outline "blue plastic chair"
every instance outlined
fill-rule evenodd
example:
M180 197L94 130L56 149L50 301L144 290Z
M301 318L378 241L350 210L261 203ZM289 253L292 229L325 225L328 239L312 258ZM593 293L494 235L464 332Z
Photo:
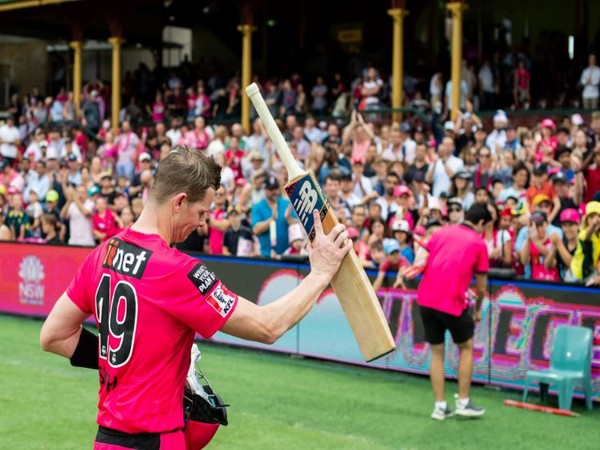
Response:
M592 409L591 355L593 334L590 328L578 326L567 326L561 325L556 328L550 359L550 368L546 370L527 370L522 398L523 403L527 399L529 384L537 381L540 385L540 392L543 401L546 397L548 386L557 385L559 405L560 409L570 410L575 386L583 386L585 395L586 408Z

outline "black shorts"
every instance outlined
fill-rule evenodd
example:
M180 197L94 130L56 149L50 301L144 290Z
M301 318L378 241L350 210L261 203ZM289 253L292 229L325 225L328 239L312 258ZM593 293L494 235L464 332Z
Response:
M465 309L461 315L457 317L440 311L419 305L420 311L425 333L425 340L432 345L435 345L444 343L446 330L450 331L453 341L457 344L461 344L466 342L473 337L475 324L469 309Z
M169 432L159 433L145 433L131 434L115 430L100 426L98 430L94 444L94 450L157 450L180 449L185 448L185 439L181 429L174 430Z

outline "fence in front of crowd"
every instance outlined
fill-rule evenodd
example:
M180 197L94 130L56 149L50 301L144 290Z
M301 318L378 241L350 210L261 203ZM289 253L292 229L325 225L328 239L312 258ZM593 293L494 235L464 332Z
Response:
M496 279L490 278L482 312L483 318L476 330L473 381L492 385L521 389L526 370L548 367L554 328L560 324L583 325L594 330L592 373L595 394L600 393L600 288L553 283ZM334 292L327 289L307 317L271 346L244 341L219 332L211 339L215 342L336 361L388 370L424 374L428 373L430 350L425 342L416 302L417 281L410 281L406 291L390 288L394 273L377 293L397 344L397 351L369 364L365 363ZM68 284L90 249L81 247L61 247L16 243L0 243L0 312L29 316L45 317ZM195 255L205 263L231 290L262 305L267 304L294 288L310 269L303 261L294 262ZM452 343L446 351L446 375L456 377L459 351ZM372 280L376 274L369 271Z

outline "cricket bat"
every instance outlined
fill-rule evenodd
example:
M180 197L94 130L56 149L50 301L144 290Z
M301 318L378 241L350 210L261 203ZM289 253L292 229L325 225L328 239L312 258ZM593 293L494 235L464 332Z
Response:
M395 343L378 299L355 251L352 248L344 258L338 271L331 281L332 286L338 298L365 360L369 362L389 353L395 349ZM268 134L288 172L288 182L284 187L295 210L311 242L315 236L314 222L312 213L315 209L319 211L325 234L339 223L313 174L302 170L294 159L279 129L270 113L257 85L253 83L246 88L246 92L258 113Z

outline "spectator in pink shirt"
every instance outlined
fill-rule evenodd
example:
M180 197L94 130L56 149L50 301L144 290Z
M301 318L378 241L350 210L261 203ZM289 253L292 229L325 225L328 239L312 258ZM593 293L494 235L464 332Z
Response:
M210 210L208 219L209 231L209 240L210 254L215 255L219 255L223 254L223 248L224 236L230 225L225 208L226 198L226 194L225 190L222 186L217 190L215 192L214 203L214 207Z

